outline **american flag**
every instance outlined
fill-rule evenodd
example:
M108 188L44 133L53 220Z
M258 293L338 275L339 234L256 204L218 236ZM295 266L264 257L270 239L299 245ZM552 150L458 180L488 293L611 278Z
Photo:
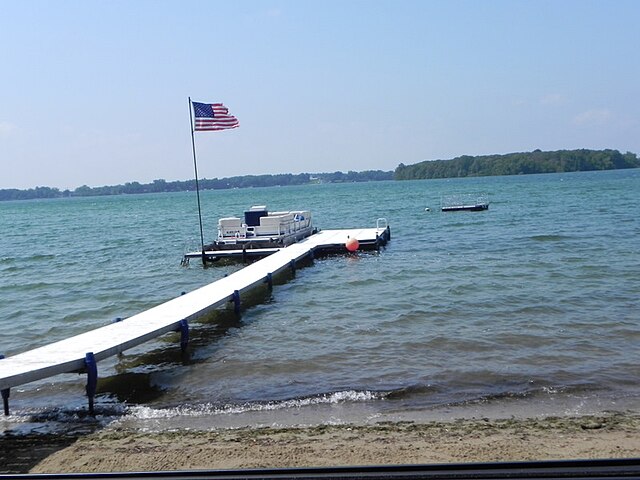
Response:
M195 131L213 131L236 128L240 125L237 118L228 114L228 108L221 103L206 104L202 103L192 102L194 110L195 122Z

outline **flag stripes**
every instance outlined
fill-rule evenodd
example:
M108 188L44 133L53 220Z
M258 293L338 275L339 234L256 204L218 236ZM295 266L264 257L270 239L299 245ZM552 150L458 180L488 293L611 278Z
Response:
M228 108L221 103L206 104L202 103L192 102L195 120L195 131L215 131L236 128L240 125L237 118L232 115L229 115Z

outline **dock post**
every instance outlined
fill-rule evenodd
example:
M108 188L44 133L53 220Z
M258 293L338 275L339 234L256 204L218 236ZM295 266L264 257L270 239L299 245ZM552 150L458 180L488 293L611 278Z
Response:
M246 247L247 246L243 245L242 252L242 260L243 264L246 264L247 262L247 256Z
M236 315L240 315L240 295L238 290L234 290L232 297L232 301L234 302L234 311Z
M2 400L3 400L4 414L5 416L9 416L10 412L9 411L9 406L10 388L5 389L1 390Z
M8 388L0 391L3 400L4 414L5 416L9 416L9 406L10 388ZM0 355L0 360L5 358L5 356L1 354Z
M91 416L95 416L94 407L94 399L97 387L97 364L93 352L88 352L85 356L85 363L87 374L87 379L86 392L88 397L89 405L89 413Z
M290 267L292 275L295 277L296 272L296 268L295 259L291 259L289 263L290 263Z
M189 339L189 325L187 320L185 319L184 319L180 321L180 325L179 330L181 334L180 345L183 352L187 350Z
M273 279L271 271L270 273L267 273L266 280L266 282L268 286L269 291L272 291L273 289Z

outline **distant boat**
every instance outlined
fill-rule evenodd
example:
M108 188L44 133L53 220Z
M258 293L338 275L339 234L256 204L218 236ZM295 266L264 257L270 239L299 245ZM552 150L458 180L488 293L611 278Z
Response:
M479 211L488 210L489 206L488 194L454 194L452 195L443 196L441 200L441 209L444 212L459 211Z

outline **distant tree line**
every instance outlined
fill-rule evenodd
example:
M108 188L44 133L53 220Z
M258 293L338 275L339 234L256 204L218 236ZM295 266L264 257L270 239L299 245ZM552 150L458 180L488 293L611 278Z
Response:
M219 179L199 179L199 189L204 190L212 190L257 187L300 185L319 183L344 183L389 180L393 178L393 171L368 170L360 172L350 171L346 173L338 171L332 173L256 175L237 176ZM151 183L128 182L123 185L118 185L97 187L81 186L72 191L68 190L61 191L57 188L45 187L38 187L26 190L12 189L0 189L0 200L20 200L69 197L93 196L189 191L194 191L196 187L195 180L179 181L167 181L159 178Z
M348 183L387 180L401 180L443 178L473 176L511 175L524 174L639 168L640 162L636 154L629 152L622 154L617 150L580 150L540 151L482 156L463 156L448 160L425 161L411 165L399 164L395 172L376 170L323 173L280 174L272 175L250 175L198 180L200 189L207 190L314 184L315 183ZM71 197L192 191L196 189L195 180L177 181L167 181L159 179L149 183L129 182L122 185L91 187L84 185L72 190L61 191L57 188L39 186L35 188L25 190L15 189L0 189L0 200L20 200Z
M594 150L580 149L573 150L546 151L536 150L532 152L482 156L462 156L449 160L425 161L411 165L399 164L394 173L394 179L399 180L446 178L455 177L509 175L566 172L636 168L640 167L640 162L635 154L630 152L622 154L617 150Z

